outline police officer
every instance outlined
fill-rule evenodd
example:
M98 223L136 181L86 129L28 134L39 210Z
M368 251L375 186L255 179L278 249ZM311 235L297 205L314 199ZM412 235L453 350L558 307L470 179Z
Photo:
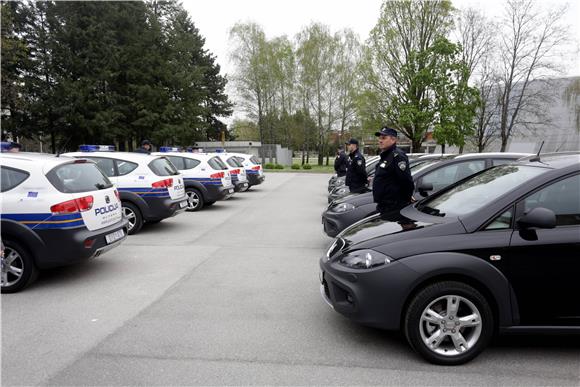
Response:
M367 177L365 160L359 149L359 143L357 139L352 138L347 143L349 153L346 174L345 185L349 187L350 191L354 193L360 193L366 191Z
M334 162L334 168L338 178L346 175L347 165L348 164L347 157L344 151L340 148L338 148L337 151L337 155Z
M400 220L401 217L399 213L402 208L411 203L411 199L414 188L414 184L410 171L408 158L406 154L396 146L397 138L397 131L391 128L383 127L380 131L375 133L378 138L380 152L380 159L376 167L375 176L373 182L373 194L374 202L377 203L377 210L383 218L391 221Z
M152 145L150 141L148 140L143 140L141 144L141 148L138 149L134 152L139 153L141 153L150 154L151 152Z

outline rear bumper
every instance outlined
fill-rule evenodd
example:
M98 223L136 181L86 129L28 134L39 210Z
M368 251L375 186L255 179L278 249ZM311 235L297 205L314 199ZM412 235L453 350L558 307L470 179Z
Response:
M253 174L247 174L248 181L250 186L253 186L258 185L264 182L265 180L265 175Z
M163 198L149 197L151 198L144 198L147 205L142 214L145 221L156 221L171 217L183 212L187 209L187 197L185 196L179 199ZM181 203L185 203L185 205L181 205Z
M67 229L59 229L37 230L36 232L43 241L46 247L46 249L35 256L35 262L38 268L45 269L53 267L64 266L83 261L100 255L120 245L127 237L127 219L123 220L113 225L98 230L90 231L85 226ZM114 233L123 229L123 237L111 243L107 243L106 236ZM90 244L90 247L86 247L85 243ZM90 241L94 241L91 245Z
M233 185L228 187L213 185L206 186L207 192L207 197L205 198L206 202L213 202L221 200L225 200L232 196L234 192L235 187Z
M234 187L235 192L238 192L243 191L247 189L249 185L247 181L243 182L240 182L238 181L234 183Z

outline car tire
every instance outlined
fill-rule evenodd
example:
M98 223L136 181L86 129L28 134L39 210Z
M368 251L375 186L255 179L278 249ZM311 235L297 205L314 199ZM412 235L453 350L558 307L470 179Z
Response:
M129 222L127 231L128 235L133 235L139 232L143 225L143 218L141 212L137 206L132 203L128 202L123 202L122 204L123 216L126 217Z
M31 254L21 244L9 239L4 239L4 257L2 257L1 282L1 293L15 293L25 288L35 281L38 275L38 270L34 262Z
M187 200L188 202L187 211L191 212L195 212L201 210L204 206L204 201L203 196L200 191L194 188L186 188L185 193L186 191Z
M455 281L444 281L429 285L418 292L411 301L406 311L403 328L407 339L412 348L431 363L443 365L458 365L470 361L483 351L493 336L494 326L494 316L488 301L478 290L464 283Z

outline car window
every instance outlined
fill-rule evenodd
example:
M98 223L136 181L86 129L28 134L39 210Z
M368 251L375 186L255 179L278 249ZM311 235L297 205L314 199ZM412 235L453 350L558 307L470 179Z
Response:
M91 157L87 158L95 162L98 167L106 176L110 177L115 176L115 172L114 161L113 159L105 158Z
M69 163L57 166L47 173L46 177L57 190L64 193L76 193L93 191L112 187L114 185L111 182L94 163L78 161L74 163Z
M251 162L255 164L259 165L261 164L259 160L256 156L251 156L250 159Z
M10 190L16 187L26 180L29 176L28 172L8 167L2 166L0 168L1 174L0 179L1 177L1 192L5 192Z
M576 175L556 182L540 190L523 200L524 210L527 211L537 207L542 207L550 209L555 213L557 226L574 225L580 224L580 175Z
M547 169L539 167L508 164L503 166L493 167L481 173L476 175L460 184L433 196L420 203L417 207L419 210L428 214L439 216L460 216L474 212L485 206L493 202L506 193L510 191L524 182L529 180L540 174L545 173Z
M119 176L127 175L128 174L137 168L138 164L123 160L115 160L116 163Z
M493 220L485 229L486 230L494 230L507 229L511 228L511 221L513 214L513 209L510 208L510 209L506 211Z
M166 156L166 157L178 170L182 170L185 169L184 158L175 156Z
M155 159L149 163L149 168L158 176L169 176L178 175L179 173L171 162L164 157L159 158Z
M226 160L228 164L229 165L234 168L242 167L241 163L235 157L231 157Z
M216 156L208 160L208 164L215 170L223 170L228 169L227 167L220 158Z
M185 168L183 169L189 170L187 169L192 169L196 167L201 163L199 160L195 159L188 158L184 158Z
M501 165L514 162L517 160L509 159L492 159L492 165Z
M442 167L426 174L422 179L422 183L431 183L433 186L433 192L438 191L464 178L474 174L484 169L485 169L485 160L470 160L472 161L467 161L456 163Z

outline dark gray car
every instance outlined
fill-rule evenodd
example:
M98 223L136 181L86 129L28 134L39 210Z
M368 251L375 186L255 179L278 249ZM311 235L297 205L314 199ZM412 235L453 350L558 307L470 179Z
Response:
M452 184L489 167L507 163L530 155L521 153L479 153L475 154L454 155L441 161L432 160L411 170L415 185L414 198L418 200L435 193ZM347 227L366 217L376 213L376 204L373 200L372 192L356 195L351 195L331 202L322 215L322 221L325 233L329 236L334 237Z

